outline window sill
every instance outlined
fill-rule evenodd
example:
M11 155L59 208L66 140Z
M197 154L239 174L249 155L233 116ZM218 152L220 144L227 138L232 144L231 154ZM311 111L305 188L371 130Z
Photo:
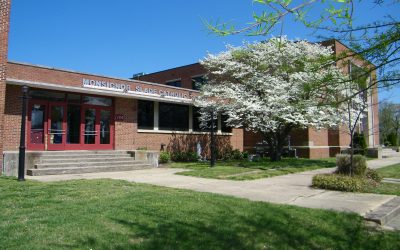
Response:
M145 133L164 134L179 134L198 135L206 135L211 133L209 132L199 132L181 131L163 130L154 130L138 129L138 133ZM221 132L217 132L216 135L231 136L233 135L233 133Z

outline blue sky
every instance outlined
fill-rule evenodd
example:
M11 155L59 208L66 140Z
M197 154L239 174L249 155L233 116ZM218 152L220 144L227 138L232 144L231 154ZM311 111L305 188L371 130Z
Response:
M9 60L49 66L124 78L129 78L135 73L142 72L149 73L169 68L193 63L204 57L208 52L217 53L225 49L226 44L239 45L244 41L259 41L269 37L251 37L240 35L236 36L220 37L210 33L201 20L215 21L220 20L241 24L251 22L253 12L259 12L261 6L249 0L209 0L195 1L173 0L134 1L128 0L37 0L33 1L21 0L12 0L9 51ZM368 4L360 4L355 14L357 22L370 21L389 14L396 16L400 15L399 4L381 8ZM291 39L299 38L313 41L317 40L307 29L287 18L284 24L284 33ZM400 103L400 92L397 88L389 91L381 91L380 97Z

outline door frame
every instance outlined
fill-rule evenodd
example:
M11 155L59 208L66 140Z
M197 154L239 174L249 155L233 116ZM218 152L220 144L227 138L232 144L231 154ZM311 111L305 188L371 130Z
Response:
M114 112L113 107L101 106L94 105L84 104L81 109L81 141L80 148L83 150L113 150L114 148ZM94 109L96 118L95 119L95 129L96 133L95 138L95 143L93 144L85 144L84 136L85 132L85 111L88 109ZM100 116L101 110L105 110L110 111L110 143L108 144L100 144Z
M115 111L115 99L112 100L113 105L109 106L102 106L79 103L70 103L81 107L80 121L80 139L79 143L73 144L67 144L67 116L68 102L64 101L58 102L31 98L28 103L28 110L26 127L27 145L27 150L50 151L77 150L114 150L115 146L115 119L114 115ZM44 129L43 138L44 144L35 144L31 143L31 125L32 107L37 104L45 106L44 119ZM58 144L50 144L50 135L51 113L52 106L63 106L63 117L62 128L63 132L62 143ZM85 122L84 111L89 108L93 108L96 112L95 130L98 132L95 138L95 144L84 144L84 130ZM106 110L110 112L110 144L100 144L100 114L101 110ZM105 96L91 95L89 96L103 97ZM85 95L80 93L81 97Z
M29 101L28 108L28 116L26 128L27 136L27 149L30 150L45 150L46 148L48 132L47 130L48 114L48 101L34 99ZM31 131L32 107L37 104L40 105L44 105L45 107L43 121L43 144L39 144L31 143Z
M67 104L64 102L48 102L48 120L47 139L48 137L47 144L47 150L52 151L60 151L65 150L66 140L66 126L67 111L66 113ZM62 106L63 108L63 112L62 131L62 142L59 144L51 144L50 142L51 136L50 129L51 131L50 125L51 127L51 111L53 106Z

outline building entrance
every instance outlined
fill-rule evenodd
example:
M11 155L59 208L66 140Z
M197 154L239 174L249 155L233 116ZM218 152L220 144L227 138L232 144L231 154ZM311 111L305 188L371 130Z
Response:
M82 96L74 94L62 94L66 97L56 100L51 96L56 92L42 91L38 90L31 93L32 98L30 100L28 109L27 136L27 145L29 150L108 150L113 149L114 123L112 105L112 99L108 98L89 96ZM42 100L50 97L50 101ZM57 91L56 95L61 95ZM43 94L47 94L43 99Z

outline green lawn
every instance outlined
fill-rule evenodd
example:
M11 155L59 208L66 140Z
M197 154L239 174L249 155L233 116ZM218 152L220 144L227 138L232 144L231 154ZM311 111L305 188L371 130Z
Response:
M400 196L400 184L388 183L382 183L375 187L371 187L365 191L371 193L386 194L396 195ZM400 179L400 164L397 164L393 165L377 169L377 172L384 178L396 178Z
M173 163L167 164L168 167L177 168L182 168L190 170L178 174L183 175L210 178L236 180L247 180L270 177L292 173L300 172L322 168L335 167L335 158L319 159L315 160L307 159L301 159L285 158L281 161L277 162L272 162L268 159L263 159L259 162L239 161L224 161L217 162L216 167L212 168L209 167L209 163L205 162L185 163Z
M383 194L394 195L400 196L400 184L388 183L383 183L383 182L378 185L379 186L374 187L370 187L365 190L364 192L369 193Z
M341 213L256 202L225 196L144 185L112 180L86 180L50 183L40 183L29 181L21 183L14 179L0 178L0 249L7 249L228 249L400 249L400 234L396 232L385 232L366 227L361 217L354 214Z
M397 164L393 165L385 167L378 169L377 170L380 175L384 178L395 178L400 179L400 164Z

